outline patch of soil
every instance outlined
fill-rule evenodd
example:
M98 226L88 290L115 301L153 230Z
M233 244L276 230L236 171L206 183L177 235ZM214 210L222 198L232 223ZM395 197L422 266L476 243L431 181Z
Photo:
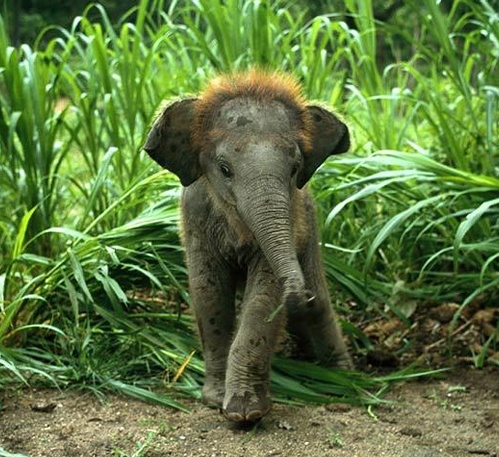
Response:
M499 327L499 308L488 306L487 299L481 297L462 310L458 303L443 303L437 306L430 303L418 304L405 316L410 318L410 323L405 323L398 317L389 314L372 318L363 322L356 322L354 315L349 320L357 325L373 347L362 357L355 362L360 369L366 371L407 366L417 360L419 366L424 365L430 368L447 367L451 365L467 366L472 365L480 366L484 365L499 366L499 353L497 349L497 334Z
M373 456L402 457L462 457L499 456L499 372L498 367L475 370L471 368L450 371L443 379L408 382L396 385L386 398L389 402L370 411L365 408L340 405L293 407L276 404L270 414L256 427L242 431L229 423L215 410L211 410L194 401L185 402L192 412L186 413L147 404L127 398L109 395L101 402L92 394L69 391L63 392L46 390L10 391L4 393L0 415L0 450L37 457L165 456L230 457L291 457L312 456L357 457Z

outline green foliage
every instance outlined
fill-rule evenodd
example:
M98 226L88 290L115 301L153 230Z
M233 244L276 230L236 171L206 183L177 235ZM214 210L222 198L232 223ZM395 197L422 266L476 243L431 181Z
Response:
M37 208L31 215L32 223L27 228L27 235L31 238L41 231L52 226L56 203L59 196L56 187L57 175L68 146L60 143L57 138L60 134L61 118L54 108L57 97L55 82L60 76L59 69L46 64L40 55L25 45L18 50L8 46L3 23L0 17L0 66L3 70L2 75L2 92L0 96L1 109L0 124L0 144L2 148L2 162L3 172L0 178L2 185L5 207L12 211L2 215L2 226L6 226L13 221L15 227L28 211ZM39 249L50 249L50 245L46 244Z
M309 18L306 12L290 13L283 2L238 0L216 1L176 1L142 0L114 26L104 6L91 5L66 28L54 26L43 31L33 46L12 47L0 16L0 240L0 385L13 382L73 385L99 392L105 388L180 408L169 394L198 396L203 369L190 314L181 312L189 303L178 232L178 180L169 173L159 171L141 151L147 130L162 100L196 92L214 72L260 66L289 71L302 81L306 95L340 107L350 126L354 141L353 153L330 160L311 183L318 204L324 242L324 259L331 284L339 284L341 297L354 298L364 316L390 311L407 322L404 300L429 301L460 300L461 306L453 322L477 296L484 294L497 300L499 251L498 104L499 21L491 3L459 0L445 13L434 0L424 0L413 30L402 30L375 19L371 2L348 0L349 20L336 13ZM335 373L302 363L277 359L272 386L280 401L332 402L331 393L345 401L377 402L377 394L392 382L411 375L407 371L387 378L370 378L357 374ZM371 344L352 324L344 326L362 351ZM380 56L380 36L393 47L393 52ZM397 59L399 47L414 50L408 60ZM497 348L497 334L487 339L486 349ZM483 365L486 352L476 355L476 365Z
M378 151L369 157L342 157L324 168L324 187L318 199L335 200L326 218L326 242L344 238L352 240L350 264L361 266L367 283L374 279L386 285L402 281L409 292L411 288L418 299L436 297L438 301L462 295L464 306L483 291L494 295L497 287L497 193L498 125L496 112L498 80L496 71L498 46L497 17L484 1L483 8L458 1L446 17L431 0L425 2L429 14L422 16L422 35L433 34L432 39L414 42L417 51L412 62L394 63L381 72L371 63L376 59L368 51L373 48L371 38L365 46L360 36L353 41L346 52L352 64L366 54L367 66L357 74L345 109L347 118L354 120L358 148ZM466 9L466 16L473 26L455 15L458 7ZM327 187L327 175L339 183L333 188ZM380 26L370 21L364 25L369 32ZM380 290L379 282L371 282L367 289Z

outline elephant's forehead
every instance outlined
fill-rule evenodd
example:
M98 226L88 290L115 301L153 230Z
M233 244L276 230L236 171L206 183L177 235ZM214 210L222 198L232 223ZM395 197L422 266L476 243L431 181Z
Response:
M238 130L242 132L264 132L268 133L275 132L290 132L291 129L296 128L297 119L293 112L282 103L275 100L260 101L252 99L242 98L238 98L227 101L223 104L215 115L214 128L231 131Z

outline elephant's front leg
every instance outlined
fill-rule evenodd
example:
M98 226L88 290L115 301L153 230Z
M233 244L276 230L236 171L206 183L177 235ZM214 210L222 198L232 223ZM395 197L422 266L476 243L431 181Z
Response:
M220 264L206 253L198 249L196 252L188 251L189 287L201 341L205 363L205 380L202 392L203 401L209 406L221 408L225 393L225 376L230 345L233 337L235 322L235 311L234 307L235 289L233 276L228 268L220 262Z
M239 325L236 336L231 346L228 360L226 378L226 388L223 406L224 415L229 419L238 422L254 422L260 419L269 411L271 406L270 389L270 377L271 359L275 349L277 341L285 325L285 319L284 312L280 312L270 320L272 314L280 303L280 288L274 275L265 260L261 259L250 265Z

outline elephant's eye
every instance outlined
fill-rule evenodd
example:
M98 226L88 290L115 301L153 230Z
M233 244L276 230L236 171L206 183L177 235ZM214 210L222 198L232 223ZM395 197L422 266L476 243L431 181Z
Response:
M227 178L228 178L232 177L232 173L230 169L226 164L222 163L221 165L220 163L220 170L223 175Z

